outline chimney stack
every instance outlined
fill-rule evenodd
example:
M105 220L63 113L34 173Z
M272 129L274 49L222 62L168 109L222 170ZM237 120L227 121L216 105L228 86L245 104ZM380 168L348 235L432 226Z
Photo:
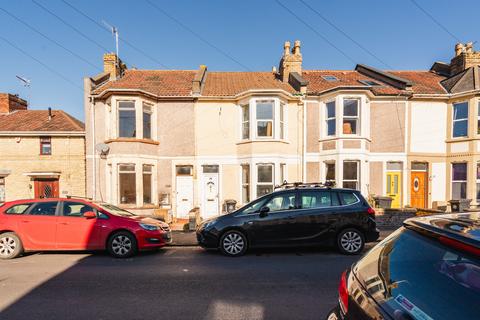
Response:
M48 109L48 121L51 121L52 119L52 110L50 106Z
M28 104L26 100L20 98L16 95L11 94L7 93L0 93L0 114L3 113L10 113L17 110L27 110L28 106Z
M299 40L295 40L293 49L290 52L290 42L286 41L284 44L284 52L279 65L279 73L280 77L283 82L288 82L289 80L290 73L297 72L300 76L302 73L302 63L301 44Z
M467 44L457 43L455 46L455 57L451 59L450 66L450 75L454 75L459 73L473 66L480 65L480 51L474 51L473 44L472 42L465 43Z
M115 80L121 77L126 69L127 69L126 65L117 56L115 53L106 53L103 57L104 72L110 74L110 80Z

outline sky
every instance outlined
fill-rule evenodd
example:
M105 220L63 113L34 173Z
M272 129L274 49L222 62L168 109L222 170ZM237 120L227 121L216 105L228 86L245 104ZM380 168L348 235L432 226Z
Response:
M445 0L321 0L202 0L139 0L135 1L117 0L0 0L0 91L18 94L29 101L30 109L61 108L83 121L83 77L90 77L102 72L102 57L105 50L115 51L115 43L111 33L103 25L103 21L118 28L120 37L119 54L129 68L148 69L182 69L195 70L203 63L212 71L266 71L279 64L285 41L302 40L303 69L331 69L338 70L353 69L358 62L383 69L416 70L428 70L434 61L449 61L453 56L455 43L480 40L478 16L480 1L470 0L449 1ZM17 79L17 75L30 80L30 86L26 87ZM435 23L428 15L434 18L441 26ZM425 12L418 8L416 2Z

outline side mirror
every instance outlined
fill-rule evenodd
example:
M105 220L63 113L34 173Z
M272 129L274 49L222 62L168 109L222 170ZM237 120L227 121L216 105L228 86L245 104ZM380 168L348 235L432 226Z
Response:
M84 213L83 216L84 217L88 219L93 219L97 217L97 215L92 211L88 211Z
M268 216L268 214L270 210L270 208L265 206L266 207L262 207L259 211L259 215L260 217L264 217Z

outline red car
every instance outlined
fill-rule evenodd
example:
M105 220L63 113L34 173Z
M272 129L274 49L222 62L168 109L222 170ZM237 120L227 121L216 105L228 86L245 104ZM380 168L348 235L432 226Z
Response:
M124 258L129 257L135 254L140 250L159 248L164 246L171 241L171 233L167 224L155 219L137 216L129 212L106 203L98 203L75 198L50 198L46 199L22 200L8 202L0 205L0 259L9 259L17 257L25 251L60 250L108 250L113 257Z

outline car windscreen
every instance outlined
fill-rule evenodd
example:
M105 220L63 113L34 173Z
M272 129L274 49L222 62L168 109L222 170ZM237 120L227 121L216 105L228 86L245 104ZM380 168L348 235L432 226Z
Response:
M480 314L480 257L469 254L444 245L434 239L429 238L414 231L402 228L383 241L373 249L354 266L353 270L365 289L384 310L390 314L408 314L410 318L426 320L433 319L437 320L448 319L471 319L478 318Z
M134 214L128 211L117 207L111 204L105 203L100 203L96 205L98 205L103 209L112 214L122 216L135 216Z

